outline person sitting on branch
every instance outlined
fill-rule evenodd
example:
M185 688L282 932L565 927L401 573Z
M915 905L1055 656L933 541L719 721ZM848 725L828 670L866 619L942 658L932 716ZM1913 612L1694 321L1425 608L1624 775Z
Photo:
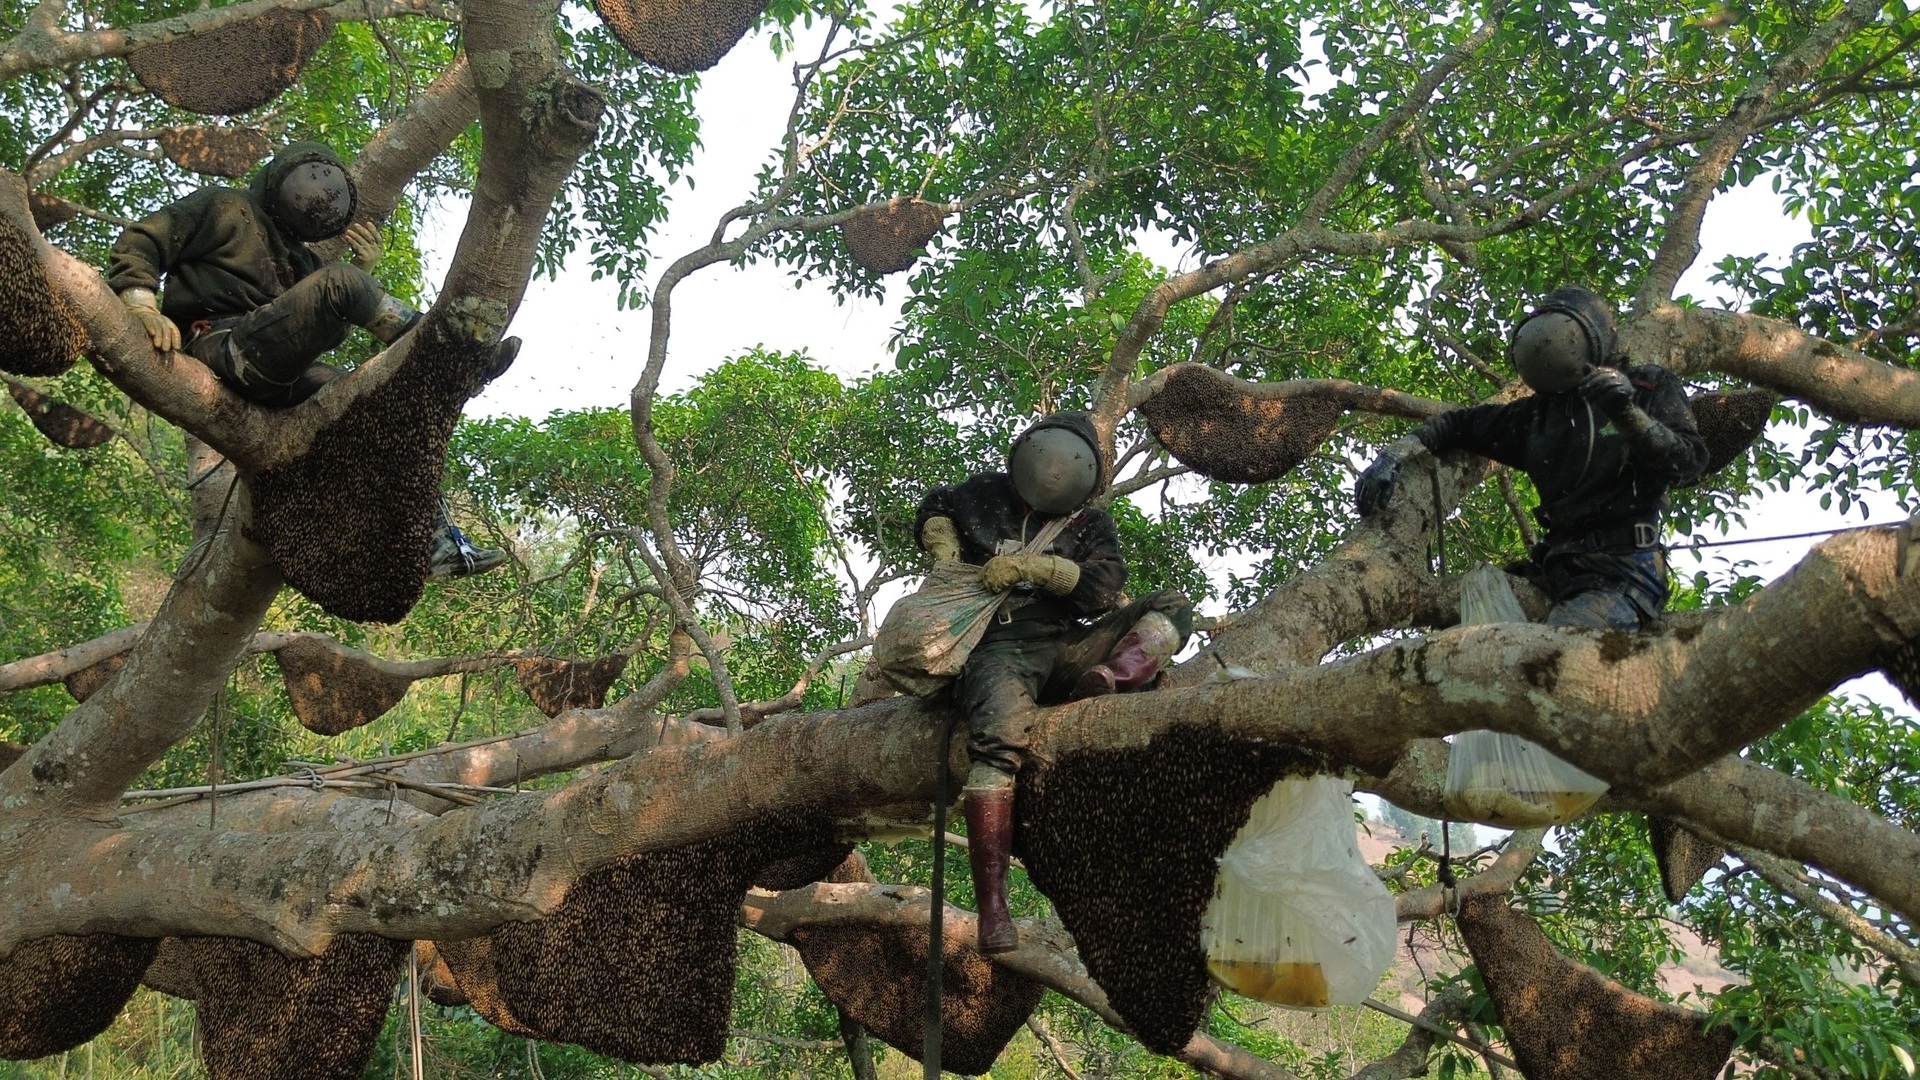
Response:
M1507 404L1489 404L1446 412L1427 419L1411 436L1387 448L1356 482L1356 505L1363 518L1379 512L1393 495L1402 461L1422 448L1437 455L1462 449L1527 472L1541 499L1534 515L1546 532L1526 561L1509 568L1542 588L1553 602L1547 624L1630 630L1648 626L1663 613L1669 592L1666 552L1661 543L1661 516L1670 487L1699 478L1709 457L1677 376L1658 366L1629 367L1617 341L1611 305L1587 288L1560 287L1516 330L1509 357L1533 395Z
M299 404L344 372L317 359L343 343L351 326L362 326L381 344L391 344L418 322L422 313L391 295L369 272L382 254L382 240L373 223L352 220L358 197L351 177L336 152L321 143L301 142L284 147L244 189L215 185L204 187L126 228L113 246L109 284L140 323L156 350L183 350L206 364L231 390L250 402L279 409ZM476 547L448 518L443 503L430 547L430 577L466 576L492 570L507 561L504 551ZM346 239L352 262L327 264L307 245L341 236ZM520 339L508 336L499 343L488 381L502 373L518 353ZM165 278L164 299L156 297Z
M979 908L978 945L982 952L1007 952L1018 945L1008 908L1006 876L1011 843L1016 774L1025 751L1035 706L1149 687L1192 632L1192 605L1184 594L1167 589L1127 604L1122 591L1127 575L1113 518L1088 502L1104 491L1110 478L1094 427L1084 412L1062 412L1045 417L1020 434L1010 449L1008 471L977 474L961 484L933 489L918 507L916 542L936 559L981 565L983 585L995 592L1010 593L953 685L954 702L969 720L971 769L964 792L970 863ZM1047 525L1064 518L1064 527L1043 552L1019 554Z

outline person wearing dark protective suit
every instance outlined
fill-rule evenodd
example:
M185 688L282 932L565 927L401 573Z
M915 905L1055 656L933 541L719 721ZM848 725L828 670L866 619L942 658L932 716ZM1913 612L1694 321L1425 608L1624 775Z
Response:
M1123 592L1127 571L1114 522L1105 510L1089 505L1110 480L1094 427L1085 413L1063 412L1044 417L1021 434L1010 447L1008 471L977 474L959 485L933 489L918 507L916 541L937 560L979 564L987 588L1010 594L952 686L956 704L969 719L972 768L964 791L970 861L979 910L978 946L984 952L1007 952L1018 945L1008 909L1006 882L1016 781L1036 706L1150 687L1192 631L1192 605L1182 593L1167 589L1127 604ZM1046 526L1065 517L1065 527L1042 553L1019 554Z
M1625 367L1609 304L1588 289L1568 286L1554 291L1516 331L1509 356L1533 394L1518 401L1449 411L1427 419L1411 437L1388 448L1358 479L1355 501L1363 518L1381 510L1392 495L1402 460L1423 447L1436 455L1462 449L1527 472L1541 498L1534 515L1546 531L1526 562L1512 568L1541 586L1553 602L1547 624L1630 630L1647 626L1663 613L1669 590L1665 549L1660 545L1661 517L1669 488L1698 478L1709 456L1677 377L1659 366Z
M276 408L298 405L343 372L317 359L343 342L352 326L364 327L381 344L391 344L416 324L422 314L394 297L369 273L383 251L380 236L371 222L352 222L358 198L349 172L331 148L316 142L292 143L273 157L246 189L206 186L126 228L113 246L109 283L160 351L183 350L206 364L228 387L250 402ZM430 552L430 576L464 576L492 569L507 561L503 551L475 547L448 519L442 505ZM341 236L348 241L352 262L327 264L307 245ZM498 347L489 380L504 371L518 352L519 339L506 337ZM164 299L156 298L165 278Z

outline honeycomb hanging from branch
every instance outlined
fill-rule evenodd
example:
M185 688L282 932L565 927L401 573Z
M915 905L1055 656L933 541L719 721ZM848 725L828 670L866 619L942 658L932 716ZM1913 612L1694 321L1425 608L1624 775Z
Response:
M43 233L80 215L83 208L78 204L58 196L34 192L29 197L29 209L36 228Z
M1562 956L1530 917L1509 907L1502 894L1465 896L1456 922L1497 1010L1514 1056L1527 1080L1713 1080L1728 1060L1735 1038L1731 1026L1708 1027L1708 1015L1655 1001L1610 981L1593 969Z
M864 269L877 274L889 274L910 268L930 240L939 233L948 211L945 205L897 195L883 206L862 208L840 226L841 235L854 261Z
M88 339L67 298L53 289L37 256L36 245L6 218L0 218L0 371L27 376L53 376L67 371L87 346Z
M514 664L518 683L542 712L550 718L573 708L601 709L612 685L624 671L631 657L627 652L592 658L538 657L517 660Z
M25 412L34 426L54 444L71 449L88 449L102 445L113 438L115 432L108 425L78 408L51 398L28 385L8 380L9 393Z
M636 1064L700 1063L715 1060L725 1051L731 1014L738 912L749 884L771 863L836 846L831 822L794 813L763 816L713 840L621 858L577 879L555 912L536 921L505 924L487 938L435 943L459 988L480 1015L505 1030L544 1040L569 1042Z
M1648 822L1650 840L1662 881L1663 890L1671 903L1680 904L1688 891L1703 878L1706 872L1719 863L1725 852L1719 845L1695 835L1670 819L1650 815Z
M121 653L96 662L68 675L62 680L64 686L76 702L83 702L106 686L127 662L128 653Z
M275 652L294 713L304 728L324 736L336 735L374 721L399 703L410 688L412 680L386 671L363 653L320 638L298 637Z
M340 934L319 957L290 958L265 945L245 939L220 937L167 938L147 975L148 986L195 1001L201 1034L201 1049L209 1080L277 1080L294 1072L305 1080L359 1080L375 1047L411 943L367 934Z
M384 386L356 401L297 458L262 471L252 483L254 514L246 535L268 548L290 585L336 617L359 621L394 622L404 617L420 596L427 575L428 555L448 443L464 402L478 390L495 353L493 343L456 338L447 325L456 320L431 314L414 333L412 345Z
M1169 372L1159 390L1137 408L1154 436L1177 460L1208 478L1229 483L1264 483L1282 477L1307 459L1331 433L1344 413L1342 407L1328 398L1310 395L1268 398L1252 394L1243 381L1202 365L1183 365Z
M171 162L183 169L200 174L229 178L241 177L272 151L272 144L266 133L257 128L200 126L187 128L167 128L157 137L162 151Z
M1247 820L1251 806L1282 777L1327 772L1327 765L1293 748L1226 739L1202 728L1176 727L1135 749L1074 751L1052 761L1032 761L1020 771L1015 844L1035 885L1053 901L1089 972L1141 1043L1155 1053L1172 1054L1182 1049L1204 1019L1214 994L1201 941L1201 919L1214 894L1218 859Z
M1750 389L1739 391L1711 391L1694 395L1688 402L1708 451L1708 460L1701 479L1709 477L1725 468L1744 453L1759 439L1779 398L1770 390Z
M126 59L142 85L170 106L205 115L234 115L265 105L296 82L304 66L333 33L333 19L323 12L298 12L276 9L257 17L201 34L180 37L131 52Z
M0 960L0 1059L30 1060L62 1052L84 1044L109 1027L140 982L141 975L152 959L159 941L108 934L50 936L28 941Z
M711 68L739 42L767 6L766 0L593 0L596 11L620 43L642 61L675 73L684 74Z
M876 1036L915 1060L922 1058L930 935L926 928L802 926L791 935L811 976L827 998ZM946 1071L970 1075L986 1073L1040 1002L1042 986L993 963L973 946L971 937L949 931L943 938L942 1025L942 1066ZM854 852L825 879L834 882L875 882L864 858Z

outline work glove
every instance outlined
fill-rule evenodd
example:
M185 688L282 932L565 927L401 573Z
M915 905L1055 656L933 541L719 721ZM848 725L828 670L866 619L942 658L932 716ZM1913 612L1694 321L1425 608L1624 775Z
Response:
M152 290L141 288L129 288L119 294L122 303L138 320L154 348L162 352L178 351L181 345L181 336L178 326L158 309L155 295Z
M1403 452L1389 447L1357 478L1355 489L1355 501L1358 512L1362 518L1370 517L1384 509L1394 492L1403 460Z
M935 516L927 519L920 531L920 545L938 562L954 562L961 560L961 551L954 523L951 519L943 516Z
M371 271L383 256L384 250L383 242L377 227L368 221L350 223L343 236L350 249L350 260L353 265L365 271Z
M1021 582L1033 584L1054 595L1065 595L1077 585L1080 574L1080 566L1071 560L1052 555L1029 554L994 556L983 567L982 582L992 592L1002 592Z
M1585 377L1576 388L1581 397L1596 409L1610 417L1616 417L1632 406L1634 389L1628 376L1617 368L1601 366Z

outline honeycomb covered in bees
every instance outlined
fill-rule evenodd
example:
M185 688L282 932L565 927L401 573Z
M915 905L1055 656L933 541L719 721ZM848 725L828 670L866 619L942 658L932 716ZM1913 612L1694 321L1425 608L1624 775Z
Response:
M1329 437L1343 414L1342 407L1327 397L1306 395L1270 399L1252 394L1243 381L1202 365L1182 365L1169 372L1159 390L1137 408L1154 436L1177 460L1211 479L1231 483L1262 483L1282 477L1307 459Z
M1528 1080L1714 1080L1730 1056L1735 1034L1730 1026L1708 1027L1708 1015L1656 1001L1608 980L1594 969L1562 956L1532 918L1510 907L1503 895L1483 894L1463 898L1456 923L1496 1007L1512 1053Z
M276 8L261 15L206 32L180 37L132 51L126 59L142 85L170 106L206 115L234 115L264 105L293 85L306 64L332 34L335 23L325 12L299 12Z

